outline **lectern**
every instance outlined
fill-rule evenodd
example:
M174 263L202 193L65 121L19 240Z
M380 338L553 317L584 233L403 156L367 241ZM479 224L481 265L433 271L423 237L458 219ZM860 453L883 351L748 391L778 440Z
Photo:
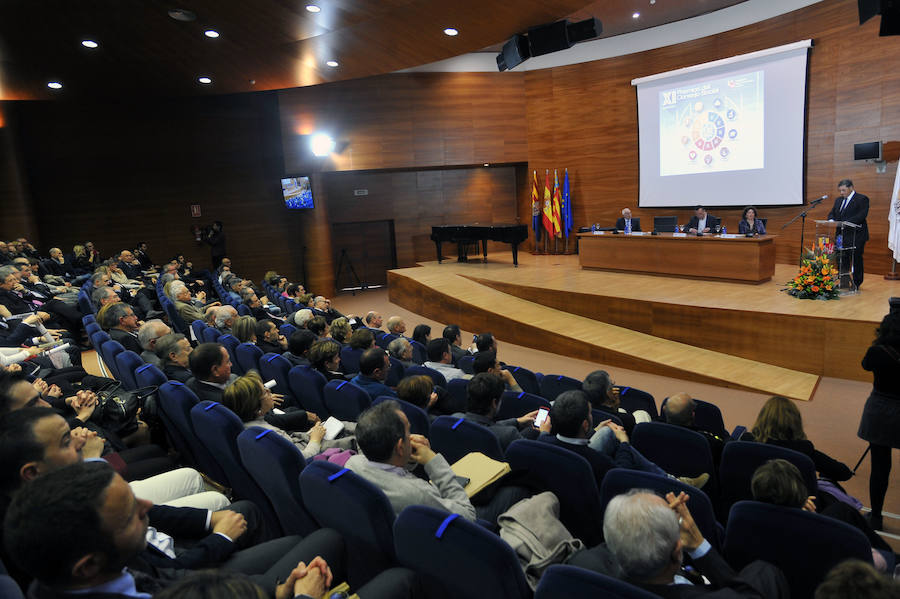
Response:
M857 233L861 226L847 221L816 220L816 235L814 247L815 256L826 255L838 270L839 280L838 288L842 294L854 293L858 291L852 276L854 266L853 261Z

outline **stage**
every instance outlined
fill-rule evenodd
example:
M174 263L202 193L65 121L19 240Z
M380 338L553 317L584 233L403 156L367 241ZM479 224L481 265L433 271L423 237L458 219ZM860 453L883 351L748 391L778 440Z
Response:
M781 290L798 268L778 263L772 280L758 285L580 269L577 255L535 256L520 252L517 269L507 251L490 254L488 263L426 262L417 267L388 271L389 301L422 315L444 322L455 322L466 330L491 331L500 340L572 357L661 375L809 401L821 376L867 381L872 376L860 368L861 359L874 337L874 329L888 310L888 297L900 294L900 285L868 272L861 293L832 301L797 300Z

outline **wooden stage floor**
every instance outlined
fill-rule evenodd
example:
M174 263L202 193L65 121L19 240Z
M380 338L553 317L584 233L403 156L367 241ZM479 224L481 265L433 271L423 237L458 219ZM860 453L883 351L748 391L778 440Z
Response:
M772 281L756 285L580 269L577 255L538 256L519 254L519 268L514 268L508 255L497 252L486 263L427 262L417 267L389 271L389 300L416 313L440 320L456 322L466 330L491 331L501 340L573 357L673 377L809 401L821 376L871 381L859 362L874 337L874 330L888 309L888 298L900 292L900 285L868 273L861 293L832 301L797 300L780 290L796 271L793 265L777 265Z

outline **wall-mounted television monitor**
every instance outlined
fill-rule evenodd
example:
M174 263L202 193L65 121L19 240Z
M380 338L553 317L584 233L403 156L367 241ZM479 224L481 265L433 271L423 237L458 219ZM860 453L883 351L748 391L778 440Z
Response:
M882 141L876 141L874 142L858 143L854 145L854 160L871 160L880 161L882 158Z
M291 209L310 209L314 208L314 201L311 186L310 178L307 176L298 176L294 177L287 177L281 179L282 192L286 208Z

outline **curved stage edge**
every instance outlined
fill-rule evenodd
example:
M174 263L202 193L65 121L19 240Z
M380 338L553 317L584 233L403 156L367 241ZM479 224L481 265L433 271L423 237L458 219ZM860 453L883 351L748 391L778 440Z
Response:
M514 268L509 257L497 253L486 263L423 263L417 267L388 271L389 300L421 315L445 322L454 322L469 330L492 331L500 340L582 359L661 375L807 400L812 396L820 376L870 381L870 376L859 364L887 307L896 285L869 274L862 293L831 302L796 300L780 290L796 269L790 265L777 265L774 279L762 286L580 269L575 255L535 256L520 254L520 267Z

